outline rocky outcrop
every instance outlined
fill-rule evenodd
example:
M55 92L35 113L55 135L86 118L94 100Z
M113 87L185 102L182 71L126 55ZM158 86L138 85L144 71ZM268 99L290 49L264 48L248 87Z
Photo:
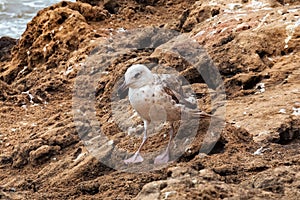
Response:
M62 2L41 11L38 14L29 24L25 32L11 53L14 55L10 68L5 71L2 75L3 80L10 84L14 82L18 84L22 81L24 88L21 89L25 91L33 87L33 83L24 83L26 80L25 76L29 74L36 73L35 70L38 71L35 82L42 78L37 75L44 71L48 71L53 68L62 70L66 70L69 66L65 63L71 59L75 51L88 51L82 49L90 43L92 38L100 37L101 33L94 32L88 21L101 21L108 17L108 13L103 9L86 4L67 2Z
M13 46L17 44L17 40L12 38L6 37L1 37L0 40L0 62L9 61L11 58L11 50L13 47Z
M183 199L249 198L262 199L299 199L299 143L300 139L299 64L299 3L295 1L225 1L140 1L136 0L124 1L97 1L61 2L40 11L28 25L20 40L1 39L1 52L4 56L0 66L0 199L58 199L62 198L87 199ZM165 66L181 75L190 85L197 98L199 107L206 112L226 114L226 122L220 135L213 136L217 122L210 127L211 120L201 120L200 124L186 123L196 129L196 134L191 139L192 130L177 122L174 127L180 130L172 147L171 164L153 169L153 157L166 146L169 127L160 125L152 127L153 132L142 150L145 160L142 164L124 166L123 159L136 150L141 138L142 122L129 105L125 94L117 95L117 88L126 69L134 63L144 63L155 72L161 73L168 69L158 67ZM212 107L212 102L222 88L217 85L223 81L227 99ZM211 75L213 65L220 73L222 80L213 76L203 77L200 72ZM209 155L198 152L204 148Z

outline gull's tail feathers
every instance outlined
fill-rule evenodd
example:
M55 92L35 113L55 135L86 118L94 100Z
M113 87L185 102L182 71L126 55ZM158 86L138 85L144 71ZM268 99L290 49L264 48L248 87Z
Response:
M215 115L212 115L200 110L189 110L189 117L196 119L203 118L212 118L221 120L221 118Z

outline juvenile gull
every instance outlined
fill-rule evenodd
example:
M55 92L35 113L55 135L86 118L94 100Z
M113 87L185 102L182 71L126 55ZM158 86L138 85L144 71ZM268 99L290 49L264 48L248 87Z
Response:
M173 138L174 129L173 122L180 120L183 113L190 118L209 117L212 116L197 109L196 100L191 97L186 97L183 92L181 82L177 76L168 74L153 74L145 65L137 64L128 68L125 74L125 80L121 88L123 90L128 87L130 92L128 94L130 103L132 106L142 119L144 124L144 134L142 142L133 156L123 161L127 164L141 162L144 160L140 154L140 151L147 139L147 130L151 122L158 121L167 121L171 122L170 138L166 150L160 155L155 158L154 163L159 164L167 163L169 160L169 152L170 144Z

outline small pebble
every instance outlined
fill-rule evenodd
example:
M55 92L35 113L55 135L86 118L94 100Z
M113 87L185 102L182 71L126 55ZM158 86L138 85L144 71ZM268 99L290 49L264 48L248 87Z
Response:
M285 114L286 113L286 109L281 109L280 108L279 113L281 113Z

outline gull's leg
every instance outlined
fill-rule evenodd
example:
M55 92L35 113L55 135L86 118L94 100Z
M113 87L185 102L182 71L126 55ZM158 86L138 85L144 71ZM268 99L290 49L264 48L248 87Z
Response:
M125 160L124 159L125 164L134 163L138 163L143 161L144 160L140 154L139 151L140 153L140 151L147 139L147 130L149 122L146 120L144 120L144 134L142 142L138 149L133 156Z
M173 139L174 127L172 122L171 125L171 129L169 135L170 133L170 136L168 144L166 150L161 154L155 158L154 163L155 164L163 164L168 162L169 160L169 153L170 145Z

